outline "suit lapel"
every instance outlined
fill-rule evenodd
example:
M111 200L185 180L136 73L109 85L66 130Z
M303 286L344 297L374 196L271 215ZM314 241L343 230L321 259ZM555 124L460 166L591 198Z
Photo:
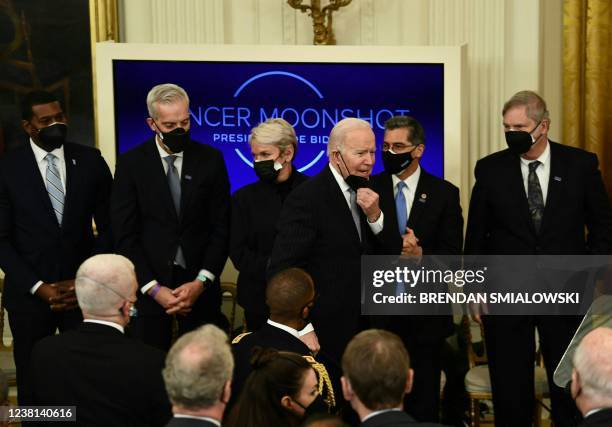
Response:
M186 209L189 205L194 186L194 181L197 171L198 173L197 162L194 151L191 146L196 142L190 142L183 154L181 178L181 209L180 220L182 221Z
M517 206L520 216L526 224L532 234L535 234L535 229L529 211L529 207L524 185L523 176L521 171L520 158L512 153L508 152L508 158L506 165L508 169L504 175L510 177L507 185L509 197L510 197L517 201Z
M156 145L157 143L154 138L145 143L146 165L148 172L143 176L150 177L150 187L151 191L159 195L160 199L160 205L164 206L178 222L178 217L176 212L163 166L161 162L163 161L160 156Z
M76 158L70 147L68 145L64 145L64 157L66 168L66 194L64 206L63 221L65 223L67 214L69 214L69 208L71 205L75 192L75 188L80 185L82 180L77 179L78 173L77 167L79 166Z
M567 175L567 164L561 154L557 149L557 144L550 142L550 172L546 202L542 222L542 227L541 232L544 232L550 222L551 217L554 213L556 209L562 201L563 180Z
M418 223L418 221L422 214L426 209L429 201L430 191L430 180L428 174L421 167L421 172L415 192L413 202L410 211L408 221L408 227L414 230Z
M56 227L59 227L55 213L50 201L46 186L45 185L45 177L41 175L39 167L31 147L28 146L25 157L24 180L24 191L34 195L35 199L42 201L46 211L48 220ZM30 186L31 192L25 189Z
M395 204L394 189L392 177L388 173L384 172L380 175L381 184L378 189L380 192L379 197L381 208L385 215L385 223L392 224L397 230L399 228Z
M350 234L357 242L360 242L359 235L355 225L351 211L346 201L346 199L333 174L330 169L330 165L325 167L323 173L327 183L329 196L333 212L338 212L340 223L350 226ZM362 238L365 238L363 226L362 222ZM344 226L348 229L349 227Z

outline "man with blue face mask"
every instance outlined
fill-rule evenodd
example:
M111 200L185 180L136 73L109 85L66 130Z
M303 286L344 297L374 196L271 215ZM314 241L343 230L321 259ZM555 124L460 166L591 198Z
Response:
M425 171L419 162L425 151L425 133L420 123L410 116L397 116L389 119L385 124L382 159L385 171L371 177L372 187L380 196L380 204L386 218L385 227L393 230L398 247L403 255L420 258L424 255L460 255L463 242L463 220L459 198L459 191L456 186ZM419 374L415 377L413 390L406 398L406 406L417 420L434 422L438 420L440 398L440 383L442 351L445 338L453 332L452 316L376 316L377 326L391 331L399 335L412 356L414 368Z
M41 338L75 327L81 320L81 314L77 306L74 291L74 277L79 264L92 254L111 250L112 246L109 230L109 201L112 178L108 167L98 150L66 141L68 122L60 103L53 94L43 91L29 93L23 100L22 113L22 127L29 136L29 142L24 146L7 153L0 160L0 268L6 273L3 296L14 341L14 356L17 374L19 404L27 404L29 397L26 375L32 347ZM96 223L98 235L94 236L92 220Z
M612 249L612 214L608 197L600 174L596 155L582 150L553 142L548 139L550 120L545 101L533 91L520 91L507 101L503 109L503 124L508 148L490 155L478 161L475 168L475 181L470 204L465 249L465 254L484 255L609 254ZM531 425L534 403L534 344L536 326L540 339L540 346L547 371L552 405L552 417L556 426L575 426L574 417L578 414L570 396L553 383L553 372L577 328L579 319L574 317L550 316L482 316L489 361L496 425L518 427ZM475 319L479 321L482 307L476 307Z

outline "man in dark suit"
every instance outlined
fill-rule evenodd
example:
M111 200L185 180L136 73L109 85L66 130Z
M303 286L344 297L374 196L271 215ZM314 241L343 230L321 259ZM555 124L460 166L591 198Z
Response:
M584 417L580 427L600 427L612 425L612 329L605 327L599 327L587 334L581 341L574 354L573 360L574 368L572 373L571 392L578 408Z
M410 360L407 350L398 336L388 331L376 329L372 329L361 332L350 341L342 358L342 367L343 375L341 379L343 395L357 413L361 422L360 427L378 427L427 426L432 427L441 425L433 423L419 423L406 413L412 408L403 408L404 394L409 393L412 387L414 373L410 366Z
M457 255L461 253L463 242L463 223L458 188L446 181L428 173L418 164L425 150L425 138L423 128L416 119L406 116L397 116L386 121L382 157L385 171L371 178L372 187L380 196L380 205L385 215L385 226L393 230L397 243L404 239L406 245L402 247L402 254L419 258L429 255ZM388 316L380 326L399 335L410 352L412 365L419 374L415 379L412 392L407 397L406 405L411 408L411 414L421 421L437 421L439 417L441 358L445 338L453 332L452 316Z
M74 293L74 279L77 268L91 253L109 251L112 242L109 231L109 201L112 178L108 167L97 149L66 142L67 119L58 100L50 93L39 91L28 94L23 101L23 128L31 138L28 144L0 157L0 267L6 273L3 296L14 341L14 353L20 404L26 404L29 398L25 377L33 345L43 337L77 326L82 320ZM92 219L97 223L98 239L94 238Z
M111 218L117 251L134 261L140 288L138 302L139 316L131 326L133 335L154 346L166 350L170 347L172 323L170 315L178 314L179 335L206 323L220 321L220 294L219 277L227 258L229 231L229 182L223 157L218 150L191 140L189 136L190 120L188 95L181 87L171 84L164 84L153 87L146 98L150 116L146 121L156 136L118 158L111 202Z
M91 426L164 426L171 416L170 407L161 376L164 358L163 352L125 336L124 329L130 319L136 299L137 285L133 264L121 255L105 254L95 256L85 261L78 270L75 282L78 303L83 313L84 321L77 329L43 339L37 343L33 350L29 373L33 392L33 404L45 406L63 405L76 406L76 425Z
M369 123L359 119L348 118L338 122L331 132L328 145L329 164L316 176L294 189L286 199L278 224L278 231L273 248L268 272L269 276L290 267L301 267L312 276L319 298L311 314L311 320L317 332L322 353L326 354L333 360L339 361L344 348L352 336L364 327L360 318L360 261L362 255L379 251L393 253L399 252L399 246L392 249L385 248L384 215L379 207L377 194L367 186L374 162L375 152L375 138Z
M547 136L550 121L544 100L534 92L524 91L516 94L503 106L503 121L508 149L490 155L478 161L475 168L476 179L471 198L465 248L466 254L510 254L521 255L609 253L612 247L612 215L608 198L598 168L597 158L594 154L549 141ZM535 327L538 328L542 353L547 370L552 404L552 416L556 426L575 425L576 409L571 399L553 381L553 372L571 339L580 319L573 317L531 316L483 316L492 385L496 424L502 426L530 426L534 401L534 355Z
M167 356L163 376L171 403L174 416L166 426L171 427L220 427L224 412L231 395L232 374L234 363L227 335L214 325L206 325L184 335L172 346Z

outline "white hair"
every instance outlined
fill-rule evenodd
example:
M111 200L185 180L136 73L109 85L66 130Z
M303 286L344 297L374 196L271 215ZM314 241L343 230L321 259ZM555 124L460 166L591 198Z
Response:
M612 329L601 327L592 331L584 337L574 353L573 361L574 367L579 376L580 382L582 389L582 393L592 399L612 401Z
M338 151L342 152L343 146L346 139L346 135L350 132L359 129L371 129L371 125L367 121L356 118L345 118L337 123L333 128L330 134L327 149L327 153L328 157L331 157L331 153Z
M83 262L77 272L75 282L75 290L79 306L85 315L100 316L106 316L114 314L121 305L134 291L137 286L134 265L126 258L120 255L110 254L100 254L92 257Z
M279 148L281 155L286 151L288 147L292 146L294 150L294 157L297 150L297 138L294 128L285 120L281 118L271 118L261 123L256 127L252 129L249 138L249 142L255 141L261 144L268 144L273 145Z
M231 379L234 367L234 362L227 334L217 327L209 324L201 327L180 337L171 348L166 358L165 366L162 372L169 399L175 405L194 410L208 408L214 405L222 395L225 384Z
M155 120L158 118L157 103L167 104L171 104L181 100L184 100L189 106L189 98L185 90L176 84L168 83L153 86L149 92L146 100L149 116Z

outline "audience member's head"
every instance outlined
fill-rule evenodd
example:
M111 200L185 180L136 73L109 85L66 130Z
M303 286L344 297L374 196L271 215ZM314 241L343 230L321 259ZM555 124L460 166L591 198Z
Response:
M111 321L125 326L128 322L136 299L137 281L133 264L126 258L120 255L110 254L100 254L92 257L83 262L77 272L75 282L75 290L79 306L83 313L84 318Z
M341 420L338 416L330 414L323 413L319 413L312 416L308 417L302 425L302 427L348 427L348 425Z
M299 426L304 418L314 413L327 411L327 407L318 392L318 381L315 371L308 362L300 355L289 352L281 352L271 349L258 349L252 358L252 371L247 380L237 403L232 412L229 425L238 427L277 426Z
M394 334L383 330L371 329L362 332L355 336L349 343L342 358L343 377L341 379L344 398L349 401L362 420L369 413L380 410L402 407L404 395L411 390L413 373L410 367L409 356L400 338Z
M604 327L599 327L587 334L580 343L575 352L573 361L574 367L572 377L571 392L578 408L584 416L593 409L604 408L612 408L612 329Z
M162 373L169 399L173 406L173 413L178 414L200 416L207 416L220 421L231 393L231 379L234 366L233 358L227 335L220 329L213 325L205 325L180 337L171 348L166 358L166 363Z
M314 304L315 296L315 292L313 280L309 274L303 270L298 268L291 268L282 271L273 276L267 285L266 292L266 302L270 311L270 317L273 321L284 324L299 330L303 328L305 323L305 319L307 319Z

